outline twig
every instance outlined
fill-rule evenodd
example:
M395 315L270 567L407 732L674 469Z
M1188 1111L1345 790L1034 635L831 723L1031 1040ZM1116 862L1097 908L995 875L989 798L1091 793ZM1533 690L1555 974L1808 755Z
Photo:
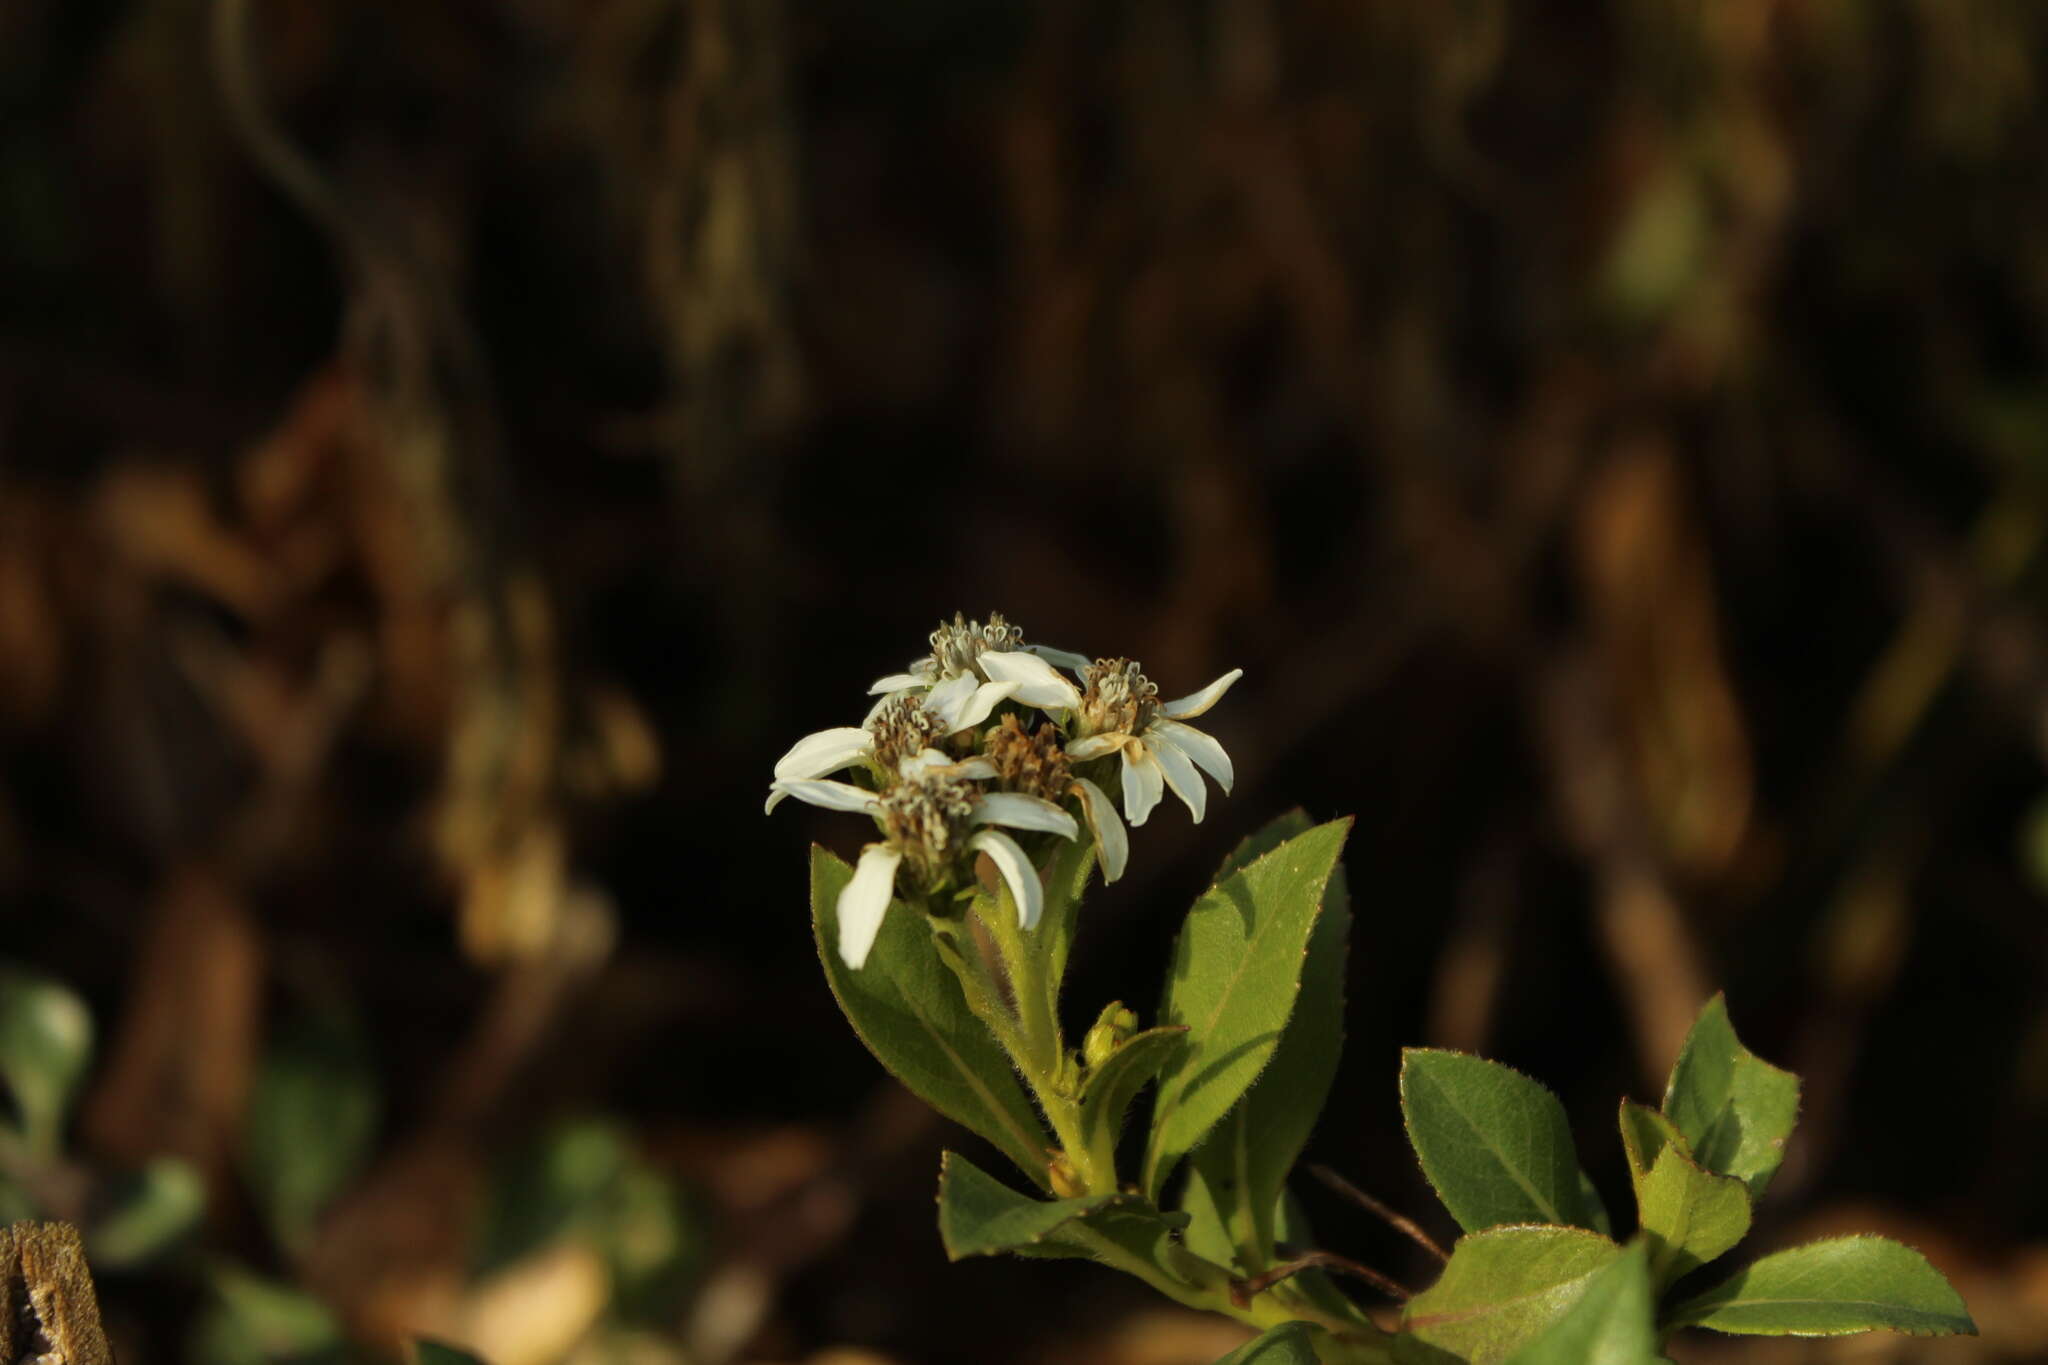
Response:
M1309 1171L1336 1192L1354 1202L1409 1238L1441 1262L1448 1262L1448 1254L1416 1223L1365 1192L1327 1166L1318 1163L1309 1165Z
M1304 1270L1315 1268L1331 1270L1364 1280L1394 1299L1405 1302L1412 1297L1412 1292L1398 1282L1372 1268L1330 1252L1312 1250L1248 1279L1234 1281L1231 1289L1232 1303L1241 1308L1248 1306L1253 1297L1276 1284Z

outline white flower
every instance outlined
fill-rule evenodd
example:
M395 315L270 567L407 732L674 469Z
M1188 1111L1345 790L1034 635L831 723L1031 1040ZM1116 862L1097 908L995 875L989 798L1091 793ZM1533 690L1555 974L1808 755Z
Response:
M1101 660L1081 671L1086 690L1075 692L1070 709L1075 737L1066 747L1067 756L1076 763L1120 752L1125 818L1133 826L1142 826L1168 786L1199 823L1206 811L1206 789L1196 768L1206 772L1228 793L1234 781L1234 767L1221 745L1205 733L1183 723L1181 719L1203 715L1244 673L1236 668L1189 697L1161 704L1157 688L1131 660ZM1030 671L1010 656L991 675L1018 682L1019 699L1035 685L1023 676ZM1036 686L1049 688L1041 677Z
M960 675L975 676L978 681L997 681L979 669L979 661L990 652L1025 652L1076 670L1088 664L1087 657L1047 647L1026 644L1019 628L1005 620L1001 613L991 613L987 623L968 619L958 612L950 624L943 622L929 637L932 652L908 664L903 672L882 677L869 687L870 694L892 695L905 690L930 687Z
M863 726L828 729L803 737L775 764L774 777L779 780L820 778L863 762L875 761L885 770L894 769L903 759L953 735L981 724L999 703L1017 690L1011 683L979 682L972 674L962 674L942 681L922 696L886 696L871 711ZM789 794L772 787L764 809L770 812Z
M1079 835L1075 819L1050 801L1017 793L987 792L975 784L993 778L994 766L980 757L957 763L929 748L902 761L896 783L879 794L842 782L809 778L777 779L775 791L822 807L871 814L884 831L884 840L865 847L853 876L837 900L840 956L850 967L859 970L868 956L902 870L922 890L939 890L955 875L963 854L986 853L1011 892L1023 929L1034 929L1043 911L1043 892L1036 869L1014 840L995 826L1050 832L1072 840Z

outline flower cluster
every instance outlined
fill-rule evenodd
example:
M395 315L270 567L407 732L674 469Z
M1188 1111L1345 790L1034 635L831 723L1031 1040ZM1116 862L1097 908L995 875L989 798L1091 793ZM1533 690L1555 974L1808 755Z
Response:
M853 968L863 965L893 897L934 909L975 886L975 859L984 855L1008 888L1024 929L1035 928L1044 905L1038 866L1011 831L1075 840L1086 822L1106 881L1120 878L1128 858L1127 825L1142 825L1169 788L1199 822L1207 807L1203 771L1228 792L1235 777L1230 760L1216 740L1183 722L1208 710L1243 673L1234 669L1189 697L1166 703L1134 660L1083 656L1027 643L1018 628L993 612L985 624L957 615L930 635L930 652L869 688L878 699L861 725L824 730L800 739L776 764L766 809L787 798L872 816L882 837L866 847L838 905L841 956ZM1121 813L1101 784L1113 758L1120 763Z

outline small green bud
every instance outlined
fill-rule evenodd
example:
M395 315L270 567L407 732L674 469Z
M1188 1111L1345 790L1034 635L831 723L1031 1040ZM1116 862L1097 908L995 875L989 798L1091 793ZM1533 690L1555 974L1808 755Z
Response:
M1086 1035L1083 1046L1083 1059L1091 1071L1100 1066L1138 1030L1138 1016L1119 1001L1106 1006L1095 1024Z
M1048 1180L1056 1197L1064 1199L1076 1197L1088 1193L1087 1188L1074 1164L1064 1151L1055 1151L1050 1154L1048 1166Z

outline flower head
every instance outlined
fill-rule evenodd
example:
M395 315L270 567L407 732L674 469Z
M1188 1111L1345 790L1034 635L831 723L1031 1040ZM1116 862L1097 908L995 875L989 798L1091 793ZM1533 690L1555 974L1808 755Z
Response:
M1016 691L1014 684L981 682L963 673L940 683L924 693L895 693L876 703L862 726L834 728L814 733L798 741L774 766L776 780L819 778L866 762L884 779L898 770L903 760L985 721L996 705ZM787 794L772 785L765 809L771 812Z
M808 778L777 779L775 792L821 806L870 814L884 836L864 849L853 877L838 899L839 951L850 967L863 966L900 879L917 895L934 897L963 882L974 854L986 854L1010 890L1023 928L1034 928L1043 910L1043 893L1036 868L1014 840L995 826L1049 832L1071 839L1079 835L1075 819L1052 802L1024 793L989 791L982 784L996 776L993 764L982 756L955 763L936 750L927 749L901 760L892 783L879 793L837 781Z
M984 656L1013 654L1050 659L1067 667L1079 667L1087 661L1083 656L1026 643L1022 630L994 611L985 624L956 612L951 623L942 622L928 637L932 652L908 664L903 672L882 677L869 687L870 694L891 694L908 689L932 687L954 677L968 676L983 683L1001 680L988 673L983 666ZM1029 706L1038 704L1025 697L1018 698Z
M1160 702L1157 688L1133 660L1101 659L1081 670L1082 685L1072 709L1073 738L1065 752L1075 762L1121 753L1125 818L1133 825L1143 825L1165 789L1170 788L1199 823L1206 810L1206 788L1197 769L1208 773L1227 794L1234 781L1234 769L1226 752L1212 737L1181 721L1207 712L1244 672L1234 668L1193 695L1169 702Z

